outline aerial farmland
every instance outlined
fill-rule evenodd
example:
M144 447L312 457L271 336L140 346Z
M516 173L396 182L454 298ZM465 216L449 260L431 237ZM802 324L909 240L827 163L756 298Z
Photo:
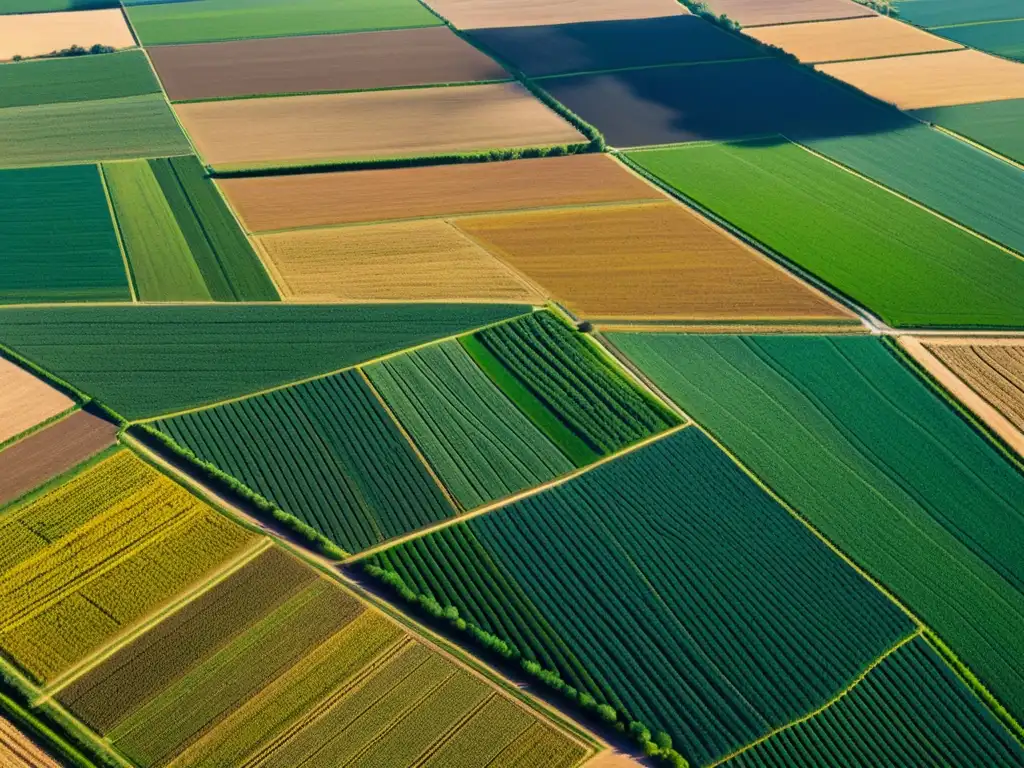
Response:
M0 0L0 768L1024 768L1024 3L1005 0Z

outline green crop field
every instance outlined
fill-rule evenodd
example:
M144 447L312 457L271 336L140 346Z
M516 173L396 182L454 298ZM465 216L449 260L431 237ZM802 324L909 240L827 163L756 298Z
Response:
M778 253L817 276L896 327L1024 327L1024 262L992 245L790 143L761 141L745 143L706 145L630 153L629 158L654 175ZM773 201L771 207L757 204L766 198Z
M989 22L967 25L960 25L935 29L934 33L972 48L1015 60L1024 61L1024 20L1018 19L993 23ZM1020 16L1024 11L1018 4L1015 16Z
M1024 164L1024 133L1021 129L1021 123L1024 119L1024 99L1010 99L1010 100L917 110L911 113L922 119L964 136L994 151ZM1020 35L1024 40L1024 23Z
M204 42L223 40L364 31L440 25L441 21L416 0L273 0L263 0L256 5L249 0L194 0L184 3L140 3L129 0L125 3L132 24L144 45Z
M685 336L613 333L608 338L676 402L706 427L794 508L898 596L938 634L1010 710L1024 715L1024 505L1024 476L874 338Z
M890 655L845 697L822 713L775 736L723 764L725 768L791 768L795 766L842 766L846 768L875 768L881 765L906 766L947 765L962 768L985 768L1024 764L1024 749L956 677L924 640L915 639Z
M129 301L131 297L124 265L100 176L95 166L66 167L0 171L0 240L3 256L0 260L0 303L79 301Z
M340 369L417 344L463 332L521 314L521 305L396 305L379 304L342 306L258 305L163 306L35 308L0 310L0 341L131 419L156 416L212 403Z
M183 235L148 163L143 160L104 164L103 172L130 265L137 296L142 301L210 301L210 294Z
M159 93L118 99L7 108L0 110L0 168L175 155L189 153L190 146L163 97Z
M0 108L112 99L160 93L160 87L145 55L140 51L126 51L112 54L28 61L0 66Z
M384 361L365 368L366 374L453 496L464 509L471 509L573 470L573 464L490 380L457 341L448 342Z
M976 0L966 3L961 0L896 0L895 7L901 19L922 27L930 27L1017 18L1021 17L1021 6L1019 0Z
M348 372L207 410L188 413L153 425L206 461L211 462L311 526L349 552L354 552L452 515L454 510L358 372Z
M443 605L456 605L462 617L516 646L525 657L558 672L567 684L672 737L676 749L700 766L825 703L882 653L915 629L910 619L761 490L704 435L692 427L602 466L572 481L496 511L397 546L371 558L371 563L399 574L413 591L432 595Z

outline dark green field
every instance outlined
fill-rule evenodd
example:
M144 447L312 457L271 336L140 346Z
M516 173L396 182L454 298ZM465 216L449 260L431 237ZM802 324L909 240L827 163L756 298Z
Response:
M935 29L933 33L961 43L975 49L995 54L1007 58L1024 61L1024 20L1019 19L992 23L983 22L979 24L954 26ZM1024 9L1017 5L1017 15L1024 13Z
M108 99L136 96L161 92L159 84L145 56L141 51L134 50L100 55L27 61L0 66L0 108Z
M1020 128L1024 120L1024 99L1009 100L916 110L912 113L921 119L935 124L964 136L994 151L1024 164L1024 131ZM1020 34L1024 40L1024 22Z

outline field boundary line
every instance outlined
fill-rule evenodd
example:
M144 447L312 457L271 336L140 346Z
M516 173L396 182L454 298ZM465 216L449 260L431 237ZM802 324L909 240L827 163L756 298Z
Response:
M812 61L802 61L799 63L815 68L819 66L833 64L845 64L921 56L925 56L940 53L949 53L968 49L965 45L956 42L933 34L934 39L947 42L951 47L919 51L911 51L871 56L861 56L844 59L828 59Z
M924 631L923 626L918 626L913 632L903 638L877 658L864 670L828 701L823 705L799 718L774 729L758 739L708 765L707 768L715 768L767 741L777 735L812 719L818 716L839 702L851 692L888 658L897 651L918 637L923 637Z
M624 72L643 71L661 69L696 67L706 65L717 65L770 59L775 57L768 55L760 55L756 56L700 61L688 61L621 67L608 69L586 70L540 75L523 75L535 82L540 81L542 88L543 81L555 79L595 75L615 74Z
M1002 19L994 19L979 21L962 22L951 24L941 25L930 27L921 27L927 31L932 32L939 30L967 27L985 26L1010 22L1017 22L1024 21L1024 17L1011 17Z
M951 137L970 145L983 152L1018 168L1024 171L1024 164L985 145L965 135L952 130L936 123L927 122L927 125L932 128Z
M455 219L443 218L444 223L456 232L458 236L482 251L502 266L524 286L538 299L543 302L550 301L550 294L546 289L523 272L508 262L504 256L497 254L493 248L488 248L475 237L459 227Z
M180 105L285 98L386 92L400 90L425 90L500 84L516 81L511 75L506 78L447 82L406 85L384 86L369 88L334 89L310 91L274 92L263 94L249 94L218 96L203 98L175 99L170 103ZM347 36L354 34L364 34L362 31L353 33L322 33L327 34L343 34ZM173 47L173 43L169 46L151 46L152 48ZM424 28L434 28L438 25ZM305 37L310 35L300 35Z
M78 411L82 409L82 405L72 399L72 403L68 408L45 419L0 442L0 453L17 443L39 432L64 420ZM44 382L52 389L48 382Z
M131 303L138 303L139 299L134 272L127 254L127 248L125 244L120 221L113 203L109 188L105 170L101 162L97 162L96 166L101 182L119 249L121 254L131 299ZM119 306L126 302L117 302Z
M863 6L865 11L864 15L832 17L828 18L799 20L767 23L750 25L743 25L741 29L754 29L767 27L786 26L795 26L827 22L846 21L854 19L872 18L883 15L875 11L867 6Z

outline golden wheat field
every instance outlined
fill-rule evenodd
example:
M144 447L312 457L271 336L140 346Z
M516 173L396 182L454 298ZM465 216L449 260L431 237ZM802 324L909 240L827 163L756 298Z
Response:
M0 22L0 60L8 60L17 55L28 58L75 46L88 47L98 44L119 48L133 47L136 43L120 9L106 9L47 13L35 13L4 16Z
M63 394L8 360L0 358L0 444L26 430L68 409L73 405L73 401Z

